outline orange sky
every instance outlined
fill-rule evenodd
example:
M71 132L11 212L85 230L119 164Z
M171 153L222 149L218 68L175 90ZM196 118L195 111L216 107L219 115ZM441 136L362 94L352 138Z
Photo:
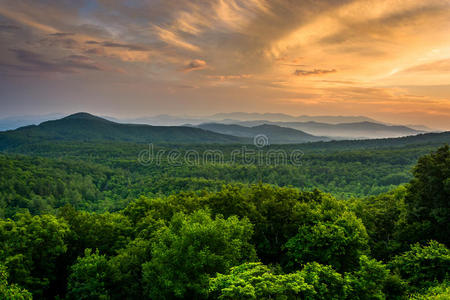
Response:
M281 112L296 115L364 115L386 122L408 124L424 124L437 129L450 129L450 1L444 0L311 1L267 0L167 0L163 1L109 0L75 1L0 0L0 92L1 116L38 113L88 111L105 115L124 117L151 115L162 113L199 115L220 112L242 111L253 112Z

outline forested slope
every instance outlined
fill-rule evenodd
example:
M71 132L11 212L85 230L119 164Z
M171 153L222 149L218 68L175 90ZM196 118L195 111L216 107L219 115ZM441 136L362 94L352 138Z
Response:
M237 148L220 146L223 156L223 161L203 160L203 154L210 148L202 146L178 147L174 149L179 152L178 159L168 159L168 154L175 150L170 146L158 146L153 149L154 153L164 151L163 159L149 163L143 163L139 159L140 152L147 151L145 146L137 144L121 144L63 143L61 144L41 144L23 152L33 155L0 154L0 213L6 216L12 216L17 211L28 209L34 214L49 212L68 203L79 209L94 211L112 211L123 208L128 202L142 195L148 196L167 195L183 191L195 191L201 189L216 191L224 184L230 183L238 185L243 185L261 182L279 186L292 186L307 190L319 189L328 192L341 199L356 196L376 195L390 190L398 185L408 182L411 178L411 169L419 156L435 149L434 145L409 146L391 149L377 149L319 152L315 153L305 150L298 164L292 164L289 160L257 163L258 148L250 149L255 152L244 161L242 156L232 162L230 153ZM187 151L197 151L200 157L194 165L183 160ZM281 146L273 149L284 151L289 155L293 148ZM252 164L250 158L255 160Z

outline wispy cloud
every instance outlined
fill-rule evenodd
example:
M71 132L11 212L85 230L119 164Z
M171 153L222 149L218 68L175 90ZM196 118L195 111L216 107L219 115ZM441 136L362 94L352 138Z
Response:
M6 24L0 24L0 31L12 31L19 30L22 28L18 26L17 25L7 24Z
M22 49L10 49L16 55L17 59L21 64L3 64L3 67L22 71L38 73L75 73L82 70L97 71L106 71L108 68L94 62L89 57L78 55L72 55L64 57L58 60L47 60L44 56L34 52Z
M0 6L0 65L3 80L10 74L62 73L68 85L87 84L104 82L109 93L107 99L135 99L137 90L143 95L141 100L135 100L136 107L145 106L148 94L158 90L158 99L164 99L162 106L178 110L178 96L183 99L190 97L198 109L205 109L204 101L216 102L219 107L230 99L237 99L224 109L252 108L256 105L261 110L308 108L312 114L326 110L356 112L360 107L381 113L383 107L410 107L409 101L426 98L415 110L448 111L445 100L450 100L450 88L428 88L424 86L448 86L450 39L450 2L446 0L343 0L294 1L290 0L191 0L133 1L97 0L99 5L86 5L86 1L32 0L3 0ZM290 94L300 94L299 102L291 101L283 108L275 99L288 99ZM416 86L407 93L395 89L406 85ZM194 85L195 89L171 88ZM114 70L126 70L119 74ZM183 89L183 95L175 94ZM93 98L97 98L95 88Z
M195 59L185 65L181 70L185 72L188 72L197 70L201 70L207 68L208 66L205 60Z
M168 44L173 46L182 48L191 51L196 52L200 52L200 48L197 46L184 40L184 39L175 32L156 26L154 28L158 34L159 38L164 42Z
M74 49L79 47L79 43L78 40L74 39L75 34L73 33L53 33L42 39L38 41L41 45L52 48L59 48Z
M49 36L61 38L63 37L74 36L75 34L76 33L64 32L56 32L58 33L53 33L49 34Z
M148 51L148 48L147 48L143 46L130 44L111 42L104 42L100 44L104 47L117 48L121 48L126 49L132 51Z
M435 61L427 63L414 66L409 68L404 71L406 72L440 72L449 73L450 71L450 59L443 59L441 60Z
M114 48L120 48L132 51L147 51L151 50L147 47L141 45L125 43L118 42L104 41L87 40L86 42L85 40L85 44L90 45L97 45L105 47Z
M254 76L251 74L238 74L236 75L208 75L207 78L221 81L232 80L239 80L252 78Z
M296 71L295 69L294 75L299 76L305 76L318 75L322 75L331 73L335 73L337 71L334 69L319 69L307 70L297 69Z

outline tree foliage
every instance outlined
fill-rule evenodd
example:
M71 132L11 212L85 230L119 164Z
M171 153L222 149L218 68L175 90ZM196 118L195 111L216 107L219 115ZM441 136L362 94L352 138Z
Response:
M50 215L32 216L29 214L21 214L17 216L15 221L10 219L4 220L0 220L0 262L7 266L10 276L10 280L30 290L35 294L39 296L51 295L58 291L61 287L58 282L59 276L63 271L59 263L67 249L65 239L69 231L67 224L62 220Z
M409 186L405 202L408 208L406 221L409 225L407 231L407 237L409 241L416 241L423 242L432 239L442 242L448 246L450 243L450 224L449 220L450 210L449 202L450 196L450 147L447 145L440 148L435 152L421 157L418 162L413 171L414 177Z
M410 250L395 257L393 259L390 263L392 269L399 273L401 277L405 279L413 290L419 288L428 287L437 283L441 283L446 280L449 280L450 262L450 250L445 246L435 241L430 241L426 246L422 246L419 244L412 245Z
M299 226L298 233L287 242L286 246L291 263L299 264L303 264L314 261L332 266L339 271L348 271L354 269L358 262L359 258L367 249L368 238L363 223L352 213L347 211L333 216L328 212L331 219L314 220L311 224L306 223Z
M71 273L68 282L68 293L67 295L69 299L100 299L104 300L110 298L107 291L108 265L108 259L103 255L99 254L98 250L93 253L90 249L86 249L84 257L78 258L75 264L71 268Z
M31 300L32 298L32 294L26 290L20 287L15 284L9 284L8 281L8 274L5 266L0 264L0 298L2 299L15 300Z
M235 216L225 219L219 215L214 219L205 211L196 211L192 215L176 214L168 227L161 229L158 233L158 240L153 246L151 260L143 265L143 273L144 287L150 298L154 299L172 297L198 297L207 295L209 277L217 272L224 272L233 266L256 258L254 248L249 242L253 230L250 222L244 219L240 220Z
M219 299L286 299L309 294L313 294L313 286L305 283L304 279L299 272L288 274L275 274L266 266L259 263L247 263L231 268L229 274L219 274L210 280L209 288L211 297Z

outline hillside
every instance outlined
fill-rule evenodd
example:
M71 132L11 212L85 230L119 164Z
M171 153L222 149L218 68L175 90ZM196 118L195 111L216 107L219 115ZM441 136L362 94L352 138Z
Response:
M426 145L438 147L446 144L450 144L450 131L438 133L427 133L409 136L394 138L365 139L361 140L338 140L327 142L318 142L301 145L303 152L311 151L315 152L320 151L341 151L361 149L361 150L378 149L393 149L401 147L414 147L420 145Z
M172 143L238 143L246 140L245 139L221 134L208 131L198 128L175 126L158 126L131 124L123 124L117 123L86 113L77 113L58 120L44 122L39 125L26 126L15 130L0 132L0 149L2 149L26 143L50 141L117 141L143 143L157 142Z
M196 126L198 127L207 130L215 132L234 136L252 138L258 135L264 135L268 137L268 142L271 144L279 144L300 143L322 141L326 141L330 140L329 138L316 136L297 130L290 128L273 125L264 124L256 126L250 127L232 124L206 123Z

